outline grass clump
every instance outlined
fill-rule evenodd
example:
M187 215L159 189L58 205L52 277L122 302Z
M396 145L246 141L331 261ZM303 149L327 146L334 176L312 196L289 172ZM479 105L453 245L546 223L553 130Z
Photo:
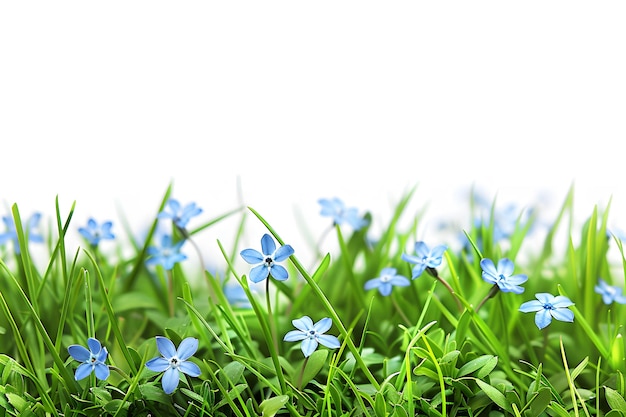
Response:
M318 255L310 268L299 260L300 249L291 245L252 207L237 207L191 229L188 225L204 215L194 203L184 206L171 197L171 186L166 192L144 237L137 239L127 226L125 238L117 235L111 222L92 219L80 229L72 224L74 207L62 214L57 200L54 218L47 233L39 232L40 213L25 221L15 203L0 239L0 413L9 416L137 416L160 415L201 416L524 416L617 416L626 413L624 374L626 370L622 324L626 314L620 282L626 280L626 260L620 238L607 229L609 209L595 209L578 230L573 225L573 188L567 195L559 212L538 239L538 213L480 201L475 195L470 198L467 227L447 226L454 234L437 231L420 240L422 213L408 210L415 190L408 191L375 237L371 212L361 215L338 199L321 199L322 215L332 218L330 230L312 233L337 245L337 252L323 252L321 243L309 250ZM237 234L216 240L221 257L210 270L195 237L228 218L237 220ZM258 247L241 247L250 221L260 223L265 230ZM68 247L69 234L79 231L85 245L72 253ZM47 256L43 265L32 258L33 244L44 244ZM103 240L115 240L118 249L112 254L100 250ZM189 246L201 268L192 268L186 261ZM609 248L619 253L618 263L609 257Z

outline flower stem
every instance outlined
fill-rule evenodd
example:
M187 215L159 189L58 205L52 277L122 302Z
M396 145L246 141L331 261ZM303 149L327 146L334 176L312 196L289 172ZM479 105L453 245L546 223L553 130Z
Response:
M431 275L432 276L444 286L453 297L459 310L459 311L463 311L463 307L456 294L456 293L452 287L443 279L438 275L438 271L436 269L431 267L427 267L426 269Z
M487 295L481 301L475 310L475 312L479 312L478 311L487 300L494 297L499 291L499 287L498 286L494 284Z
M308 363L309 357L307 356L304 361L301 368L298 378L297 383L297 388L299 392L302 388L301 386L302 384L302 380L304 372L305 369Z
M272 312L270 298L269 284L271 276L270 274L266 279L266 299L269 323L270 325L270 331L272 339L272 342L276 351L278 351L278 342L276 338L276 331L274 318Z
M400 306L398 304L393 294L391 294L391 300L394 307L405 322L408 326L412 326L412 322L409 319L404 313Z
M168 297L169 311L170 317L174 317L174 294L173 275L171 270L167 270L168 278Z

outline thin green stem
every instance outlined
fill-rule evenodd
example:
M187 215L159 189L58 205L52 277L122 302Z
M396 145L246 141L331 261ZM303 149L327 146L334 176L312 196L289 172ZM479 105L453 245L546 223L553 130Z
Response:
M494 284L487 295L483 298L477 307L476 306L475 312L478 312L481 307L485 304L487 300L494 297L499 291L499 287L498 286Z

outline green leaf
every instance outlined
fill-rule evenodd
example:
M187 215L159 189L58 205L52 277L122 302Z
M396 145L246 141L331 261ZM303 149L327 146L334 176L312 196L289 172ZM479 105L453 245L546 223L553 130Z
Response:
M317 350L311 354L306 362L306 366L304 370L302 375L302 379L300 385L302 387L306 386L321 370L325 365L328 354L328 350L324 349L319 349L321 350Z
M275 397L269 398L265 400L259 405L259 409L262 413L262 417L272 417L286 404L289 399L288 395L280 395Z
M220 382L224 385L235 385L239 381L242 376L244 372L244 365L236 361L228 363L219 373Z
M496 356L492 356L494 357L489 358L484 365L480 368L476 374L476 377L480 379L484 379L485 377L491 373L496 366L498 362L498 357Z
M612 410L616 410L622 413L626 413L626 400L615 390L604 385L607 403L608 403Z
M497 363L497 358L492 355L482 355L468 362L462 366L459 370L457 377L460 377L468 375L484 367L489 365L495 357Z
M528 417L536 417L543 413L550 403L552 398L551 390L547 387L543 387L538 391L534 393L530 400L523 409L529 409L525 415Z
M484 393L495 403L500 407L512 413L511 405L505 397L503 393L493 386L479 379L474 379Z

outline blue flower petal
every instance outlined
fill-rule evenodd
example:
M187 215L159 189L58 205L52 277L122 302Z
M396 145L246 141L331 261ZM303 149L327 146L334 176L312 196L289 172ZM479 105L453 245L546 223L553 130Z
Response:
M173 342L169 339L165 337L160 336L156 336L156 342L158 351L166 358L173 358L176 354L176 348Z
M294 253L294 249L289 245L283 245L285 246L281 246L275 253L274 256L274 260L278 262L280 262L285 260Z
M299 319L296 319L292 320L292 324L298 329L304 332L307 332L312 329L314 325L312 319L308 316L304 316Z
M366 290L370 290L376 288L377 288L381 285L381 281L380 278L375 278L367 281L364 285L364 289Z
M96 377L100 380L105 380L109 377L110 373L109 367L106 365L102 363L95 363L94 368Z
M307 357L311 355L316 349L318 345L318 343L315 339L307 337L302 341L301 345L301 349L305 357Z
M157 372L162 372L169 368L170 364L168 360L162 357L158 357L150 360L146 362L145 366L152 371Z
M539 311L544 309L543 305L544 304L537 300L532 300L530 301L525 302L519 307L519 311L524 312L534 312Z
M189 361L185 361L180 364L178 369L182 372L190 376L195 377L199 376L201 373L201 371L197 364L193 362Z
M499 273L503 275L508 277L509 276L513 273L514 267L514 263L510 260L506 258L504 258L499 260L497 269Z
M574 313L570 310L566 308L558 308L554 310L550 310L551 316L560 321L569 322L573 322L574 318Z
M388 296L391 294L393 286L392 286L390 282L381 282L380 286L378 288L380 294L384 296Z
M340 342L338 338L334 336L330 335L319 335L318 338L319 343L329 348L335 349L340 347Z
M272 265L270 273L276 280L281 281L288 279L288 271L282 266L277 264L273 264L275 265Z
M198 339L191 337L183 339L177 350L177 355L178 359L182 360L186 360L192 356L196 352L198 348Z
M300 330L293 330L286 333L283 339L283 341L293 342L302 340L306 338L307 334L304 332Z
M269 273L269 269L263 264L261 264L251 269L250 274L250 280L255 283L261 282L262 281L268 277Z
M261 240L262 250L263 254L267 256L269 255L273 255L276 250L276 245L272 237L268 234L264 234Z
M93 365L89 363L83 363L77 367L75 374L75 378L77 381L83 379L89 375L93 370Z
M79 361L84 362L90 359L92 353L83 346L79 345L72 345L68 347L68 352L72 358Z
M90 351L94 354L98 354L100 352L101 348L101 344L97 339L93 338L88 338L87 343L88 346Z
M330 329L332 325L332 320L327 317L322 319L315 324L312 329L320 333L324 333Z
M264 261L265 257L261 253L254 249L245 249L240 252L240 254L245 261L250 264L256 264L261 263Z
M538 328L541 329L545 328L547 326L551 323L552 317L549 311L543 308L537 312L535 316L535 322Z
M163 389L166 394L171 394L177 387L179 382L180 376L180 372L176 369L170 368L163 373L162 381L162 385Z

